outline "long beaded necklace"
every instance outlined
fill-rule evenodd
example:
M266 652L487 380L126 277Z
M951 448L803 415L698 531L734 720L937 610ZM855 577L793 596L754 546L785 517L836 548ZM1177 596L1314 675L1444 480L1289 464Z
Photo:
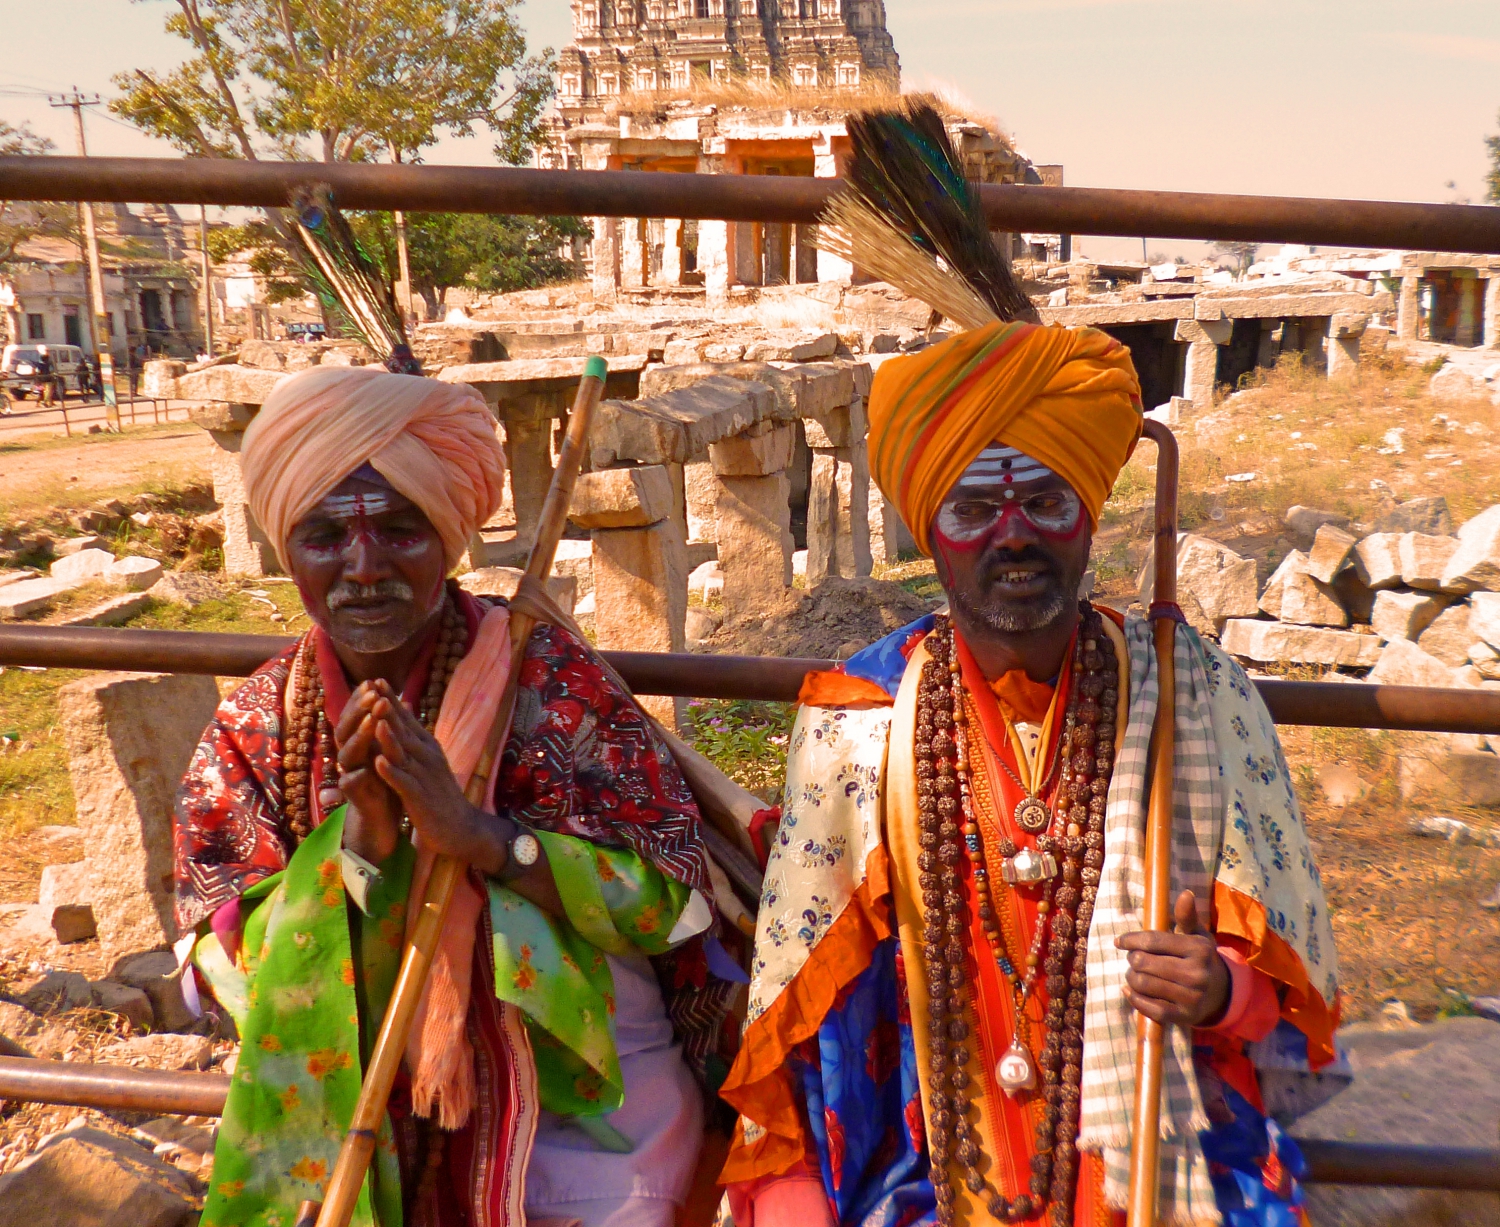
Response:
M1041 881L1037 932L1020 971L1007 949L1003 906L996 907L994 885L973 803L969 721L952 624L943 618L925 642L929 656L920 675L915 746L920 831L919 880L925 913L923 934L931 1027L929 1148L939 1224L952 1224L955 1194L946 1173L951 1158L962 1168L964 1186L1001 1222L1020 1222L1047 1206L1052 1227L1070 1227L1076 1186L1086 945L1103 857L1104 800L1112 771L1118 678L1115 652L1097 612L1085 603L1075 643L1074 682L1059 748L1061 772L1046 832L1037 839L1037 852L1018 851L1011 839L1001 836L1002 877L1013 885ZM1017 1034L996 1067L996 1080L1011 1095L1036 1087L1036 1066L1026 1041L1025 1003L1044 972L1048 994L1040 1066L1044 1107L1037 1128L1029 1191L1010 1198L991 1189L979 1167L982 1151L968 1114L972 1102L963 991L968 987L967 917L958 865L966 855L972 866L979 919L998 969L1017 997Z
M295 675L299 682L288 718L283 762L285 811L289 828L299 844L316 825L311 795L312 767L316 757L320 782L316 813L322 816L345 801L337 780L336 752L332 728L325 711L325 695L312 635L305 636L297 658ZM447 687L467 648L467 625L453 591L445 592L439 633L426 686L418 707L418 717L429 732L434 729Z

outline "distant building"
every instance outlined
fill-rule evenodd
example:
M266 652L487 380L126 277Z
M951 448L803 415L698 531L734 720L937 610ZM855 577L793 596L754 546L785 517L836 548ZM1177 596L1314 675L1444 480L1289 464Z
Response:
M569 125L598 118L602 101L632 93L668 93L684 96L697 84L735 80L766 83L781 82L803 88L898 88L899 60L886 26L883 0L573 0L574 43L559 54L558 112Z
M170 205L144 206L134 213L124 204L95 205L110 348L117 362L123 364L143 345L153 354L192 357L203 349L200 278L193 266L195 235L189 238L183 220ZM91 307L81 251L71 240L38 237L20 246L15 260L0 269L0 330L6 341L91 346Z
M890 100L899 90L901 67L878 0L574 0L574 43L559 54L557 103L546 144L536 152L538 165L558 169L623 169L653 172L835 177L850 148L845 119L852 110ZM813 247L813 227L774 223L595 218L587 262L598 298L650 287L703 286L715 298L735 287L858 279L848 263ZM949 107L946 127L973 177L984 183L1061 184L1062 166L1034 167L992 123ZM1016 255L1067 259L1067 240L1054 234L1007 239Z

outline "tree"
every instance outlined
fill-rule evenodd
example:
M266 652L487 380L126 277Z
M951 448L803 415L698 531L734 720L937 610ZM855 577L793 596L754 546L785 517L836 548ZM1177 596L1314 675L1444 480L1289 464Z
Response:
M1487 199L1491 204L1500 204L1500 134L1485 137L1485 144L1490 163L1490 167L1486 175ZM1497 114L1497 123L1500 123L1500 114Z
M482 292L502 292L530 288L576 276L575 265L561 251L570 239L590 236L588 224L575 217L492 216L469 214L422 214L407 220L413 291L422 297L429 319L440 317L448 290L459 285ZM366 250L382 259L393 274L396 265L395 232L391 214L361 214L351 219Z
M1244 276L1254 261L1259 248L1257 244L1246 242L1220 241L1213 244L1209 250L1210 257L1226 257L1231 260L1237 276Z
M254 158L270 154L289 159L366 160L388 155L397 161L432 144L443 130L466 136L480 122L496 134L495 155L509 162L522 161L540 136L540 110L551 94L552 52L529 56L515 13L522 0L173 0L178 10L167 17L166 29L193 45L193 55L175 70L163 76L140 68L113 78L123 95L110 103L113 112L193 156Z
M18 249L29 240L40 235L71 238L75 232L74 211L71 207L55 202L0 201L0 266L14 261ZM47 153L55 147L48 138L36 135L24 122L18 129L0 119L0 156L35 156Z

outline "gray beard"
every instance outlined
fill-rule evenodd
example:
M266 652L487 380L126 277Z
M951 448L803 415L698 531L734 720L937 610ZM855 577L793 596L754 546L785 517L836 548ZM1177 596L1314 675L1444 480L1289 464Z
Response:
M1055 582L1048 592L1035 600L1023 602L1001 601L975 601L965 592L957 591L949 594L953 606L967 620L1000 634L1018 635L1042 630L1064 616L1069 606L1069 598Z

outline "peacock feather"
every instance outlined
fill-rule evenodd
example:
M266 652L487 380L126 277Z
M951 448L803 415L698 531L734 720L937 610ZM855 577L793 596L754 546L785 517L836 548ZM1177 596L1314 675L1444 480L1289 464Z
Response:
M964 328L976 328L998 320L1038 320L1036 310L1015 280L1006 257L993 240L975 183L971 183L946 131L940 113L929 98L914 95L889 108L860 112L847 120L854 154L848 172L849 189L836 195L822 216L818 245L925 302Z
M288 244L330 317L370 348L394 373L421 374L420 362L412 355L404 324L382 265L362 248L347 220L333 203L331 190L326 184L296 190L283 225Z

